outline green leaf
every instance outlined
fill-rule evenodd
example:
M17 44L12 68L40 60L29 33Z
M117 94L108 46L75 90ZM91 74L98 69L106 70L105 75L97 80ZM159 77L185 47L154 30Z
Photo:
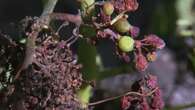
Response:
M96 47L86 42L86 40L82 39L79 42L78 53L79 61L78 59L79 63L81 63L83 66L82 71L84 79L91 80L95 80L97 78L97 74L98 70L96 63L96 54L97 52Z
M96 30L93 28L89 26L83 25L81 25L80 30L80 34L81 34L85 37L92 37L96 36Z

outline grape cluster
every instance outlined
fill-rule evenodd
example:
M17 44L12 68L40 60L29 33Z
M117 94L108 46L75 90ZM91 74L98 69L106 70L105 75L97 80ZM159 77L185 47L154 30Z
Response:
M133 12L137 10L139 5L137 1L138 0L112 0L97 2L90 0L90 2L87 0L83 0L84 8L82 12L83 20L84 20L84 24L89 26L95 29L96 34L95 38L93 37L87 38L94 44L96 44L98 40L105 39L109 39L113 41L116 47L116 53L119 57L127 62L130 62L131 55L130 57L129 53L133 53L134 57L135 67L138 71L145 71L145 70L148 66L148 62L154 61L156 58L156 51L163 48L165 44L163 40L157 36L153 34L147 35L142 39L141 40L137 38L139 35L140 30L137 26L133 26L133 25L129 23L127 13L129 12Z
M90 4L88 4L87 0L83 0L86 6L82 12L83 21L85 25L95 30L94 32L96 32L95 37L87 37L88 41L95 45L99 41L103 39L109 39L115 44L116 52L115 52L118 57L126 62L130 62L132 58L134 58L135 68L139 71L144 71L147 69L149 62L155 61L157 57L157 51L165 47L165 42L160 38L157 35L151 34L146 35L143 37L139 35L140 31L140 28L131 24L128 20L127 12L133 12L137 10L139 5L137 0L109 0L105 1L97 2L90 0ZM131 90L138 95L125 95L121 98L122 102L121 104L123 110L151 110L161 110L164 105L160 89L157 83L157 77L150 75L145 75L144 78L134 83Z
M161 110L163 108L164 104L164 103L161 97L162 97L162 94L157 83L157 77L156 77L152 75L147 75L142 79L136 82L132 85L132 91L137 92L142 94L132 95L125 95L121 100L121 105L123 110ZM150 93L148 92L153 91Z

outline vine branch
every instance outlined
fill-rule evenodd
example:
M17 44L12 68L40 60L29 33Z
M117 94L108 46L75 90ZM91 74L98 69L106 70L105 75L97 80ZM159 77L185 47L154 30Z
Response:
M95 102L89 103L88 106L92 106L96 105L110 101L115 100L124 96L131 95L144 96L142 97L150 96L159 88L156 88L150 92L146 94L142 94L138 92L128 92L124 94L113 97L112 97L105 99Z
M15 76L14 79L15 80L17 80L19 78L20 74L22 71L23 70L27 68L31 63L32 65L33 60L33 56L35 51L35 41L39 33L42 29L45 26L43 25L48 25L50 22L50 17L49 19L48 14L52 13L56 4L58 0L48 0L48 1L45 6L43 11L41 17L36 20L34 24L32 24L31 28L32 32L28 33L26 33L27 37L26 47L24 60L23 61L21 65L17 71Z

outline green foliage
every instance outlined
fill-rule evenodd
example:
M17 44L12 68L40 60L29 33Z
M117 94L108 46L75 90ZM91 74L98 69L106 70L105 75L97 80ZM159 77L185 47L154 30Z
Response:
M83 66L82 70L83 76L85 79L92 80L96 79L97 75L97 71L96 58L97 50L96 52L96 47L91 45L92 44L87 43L86 40L82 39L79 42L78 52L79 60L79 64L80 62Z
M81 25L80 30L80 34L84 36L85 38L88 37L92 37L96 36L96 30L93 28L89 26L85 25Z

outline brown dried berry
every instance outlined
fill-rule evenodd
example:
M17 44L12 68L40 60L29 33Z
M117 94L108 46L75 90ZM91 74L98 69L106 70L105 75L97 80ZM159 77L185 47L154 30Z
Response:
M153 34L146 36L143 40L145 44L151 45L153 48L157 49L161 49L165 47L165 43L162 39L157 36Z
M156 52L151 52L147 54L147 60L152 62L156 60L157 59L157 55Z
M140 71L144 71L148 66L148 62L145 57L144 57L142 53L140 53L136 55L136 60L135 58L136 62L136 69Z
M137 10L139 5L137 1L138 0L124 0L125 2L125 7L127 11L133 11Z

